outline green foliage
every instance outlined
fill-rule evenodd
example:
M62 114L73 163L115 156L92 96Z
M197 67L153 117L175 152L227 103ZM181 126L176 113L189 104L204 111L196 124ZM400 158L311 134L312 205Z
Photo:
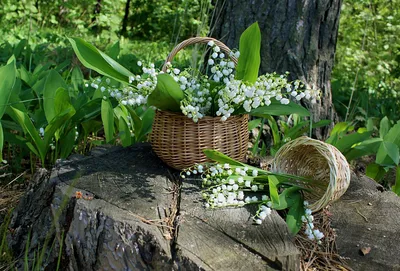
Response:
M157 77L157 83L156 87L148 97L148 105L157 107L162 110L167 110L176 112L180 111L180 101L184 98L184 94L177 82L173 79L171 75L167 74L159 74Z
M304 118L301 113L306 109L294 103L290 103L291 104L282 106L289 106L288 111L283 111L279 118L275 119L272 115L266 114L255 114L262 119L254 120L251 124L254 128L261 123L261 127L263 127L266 120L270 129L270 133L272 137L267 143L261 136L262 132L259 132L251 151L253 155L265 156L267 153L267 146L269 149L269 154L273 156L284 144L306 134L310 134L313 129L323 127L328 125L332 122L329 120L323 120L316 122L312 122ZM288 112L300 112L300 114L293 113L286 117L287 113Z
M239 49L240 55L236 69L236 73L235 78L253 84L257 80L258 76L261 59L260 60L261 38L261 33L257 22L250 26L242 33L240 38Z
M387 117L384 117L380 122L379 129L370 125L368 128L363 127L355 131L352 123L344 123L344 122L336 124L329 138L325 141L335 146L345 155L348 162L365 156L375 155L375 162L368 164L366 171L366 175L380 182L382 179L390 169L396 169L396 177L395 184L392 188L398 195L399 185L399 171L398 169L400 153L400 121L393 125ZM378 136L372 137L374 135L378 132ZM372 123L371 118L367 123Z
M400 47L397 41L400 34L400 1L361 0L363 1L344 1L341 11L338 44L335 59L335 66L332 77L332 88L335 107L342 117L346 116L347 109L349 114L347 120L357 119L365 121L370 117L382 117L387 116L391 119L397 119L400 106L398 93L400 86ZM351 92L354 92L353 99L349 105Z

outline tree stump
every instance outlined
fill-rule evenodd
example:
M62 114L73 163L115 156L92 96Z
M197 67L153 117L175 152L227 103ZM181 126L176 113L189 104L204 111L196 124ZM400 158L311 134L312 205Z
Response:
M180 183L177 172L164 165L155 155L148 144L140 144L126 149L116 147L95 149L89 157L74 156L57 164L50 174L45 170L40 170L36 175L29 190L21 200L12 217L8 239L8 244L18 259L17 268L23 269L25 257L28 261L29 268L42 257L44 270L56 270L59 259L60 270L297 270L299 262L299 251L295 248L284 221L275 213L261 225L253 225L251 217L255 211L247 208L222 209L210 211L203 208L199 184L194 180Z

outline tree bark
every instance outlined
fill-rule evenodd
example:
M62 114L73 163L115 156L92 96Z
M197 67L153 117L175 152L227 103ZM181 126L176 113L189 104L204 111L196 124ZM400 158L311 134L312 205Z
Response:
M126 36L127 32L127 27L129 15L129 11L130 5L131 0L127 0L126 2L125 9L124 18L123 16L122 24L121 35Z
M234 0L226 1L216 1L214 17L211 23L211 36L221 40L232 48L238 48L240 35L244 30L254 22L258 21L262 34L261 57L261 73L276 72L282 74L289 70L291 79L300 79L309 86L319 88L321 92L321 99L315 105L307 102L306 106L310 109L314 120L328 119L336 120L337 116L333 107L330 81L334 60L338 31L340 11L342 0L287 0L283 1L269 0L256 0L246 1ZM315 136L320 139L326 138L331 127L326 127L315 131Z

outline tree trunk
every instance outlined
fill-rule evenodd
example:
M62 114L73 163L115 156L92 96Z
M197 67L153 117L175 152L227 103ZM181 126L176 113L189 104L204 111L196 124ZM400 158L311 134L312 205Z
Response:
M99 32L100 27L99 27L97 23L96 24L97 16L101 13L101 9L102 3L101 5L101 0L97 0L96 3L93 13L92 22L93 26L92 29L97 32Z
M130 5L131 0L127 0L125 7L125 13L123 18L122 23L121 35L126 36L127 32L127 27L129 15L129 11Z
M307 103L314 120L328 119L336 120L337 116L333 107L330 81L334 60L340 14L341 0L287 0L283 1L265 0L256 0L248 1L232 0L230 1L217 1L214 18L211 23L211 36L218 38L232 48L238 48L240 35L244 30L254 22L258 21L262 34L261 59L261 72L263 73L275 71L282 74L289 70L291 79L300 79L309 86L319 88L321 92L321 99L315 104ZM331 127L326 127L315 132L315 136L320 139L325 138Z

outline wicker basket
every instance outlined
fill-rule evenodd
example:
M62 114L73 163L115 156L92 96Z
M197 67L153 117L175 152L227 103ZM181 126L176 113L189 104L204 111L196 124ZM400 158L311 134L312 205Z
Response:
M305 197L310 203L310 209L314 212L323 208L331 202L335 201L343 195L349 186L351 175L349 165L342 153L333 146L323 142L306 137L301 137L287 143L277 152L273 162L272 171L277 172L286 173L310 178L323 185L320 186L311 186L311 192L305 192Z
M235 159L243 161L248 147L249 132L248 131L248 115L238 115L229 117L226 121L222 122L219 117L203 117L196 123L191 119L181 114L165 111L157 110L154 120L150 141L154 151L165 163L174 168L180 170L190 167L197 163L202 163L208 161L202 150L205 149L212 149L217 150ZM204 37L195 37L184 41L176 46L168 56L162 69L165 72L167 68L167 63L172 61L174 57L180 50L189 45L199 43L207 44L209 41L213 41L223 52L227 54L236 65L238 60L233 56L230 56L230 50L226 45L219 41L212 38Z

